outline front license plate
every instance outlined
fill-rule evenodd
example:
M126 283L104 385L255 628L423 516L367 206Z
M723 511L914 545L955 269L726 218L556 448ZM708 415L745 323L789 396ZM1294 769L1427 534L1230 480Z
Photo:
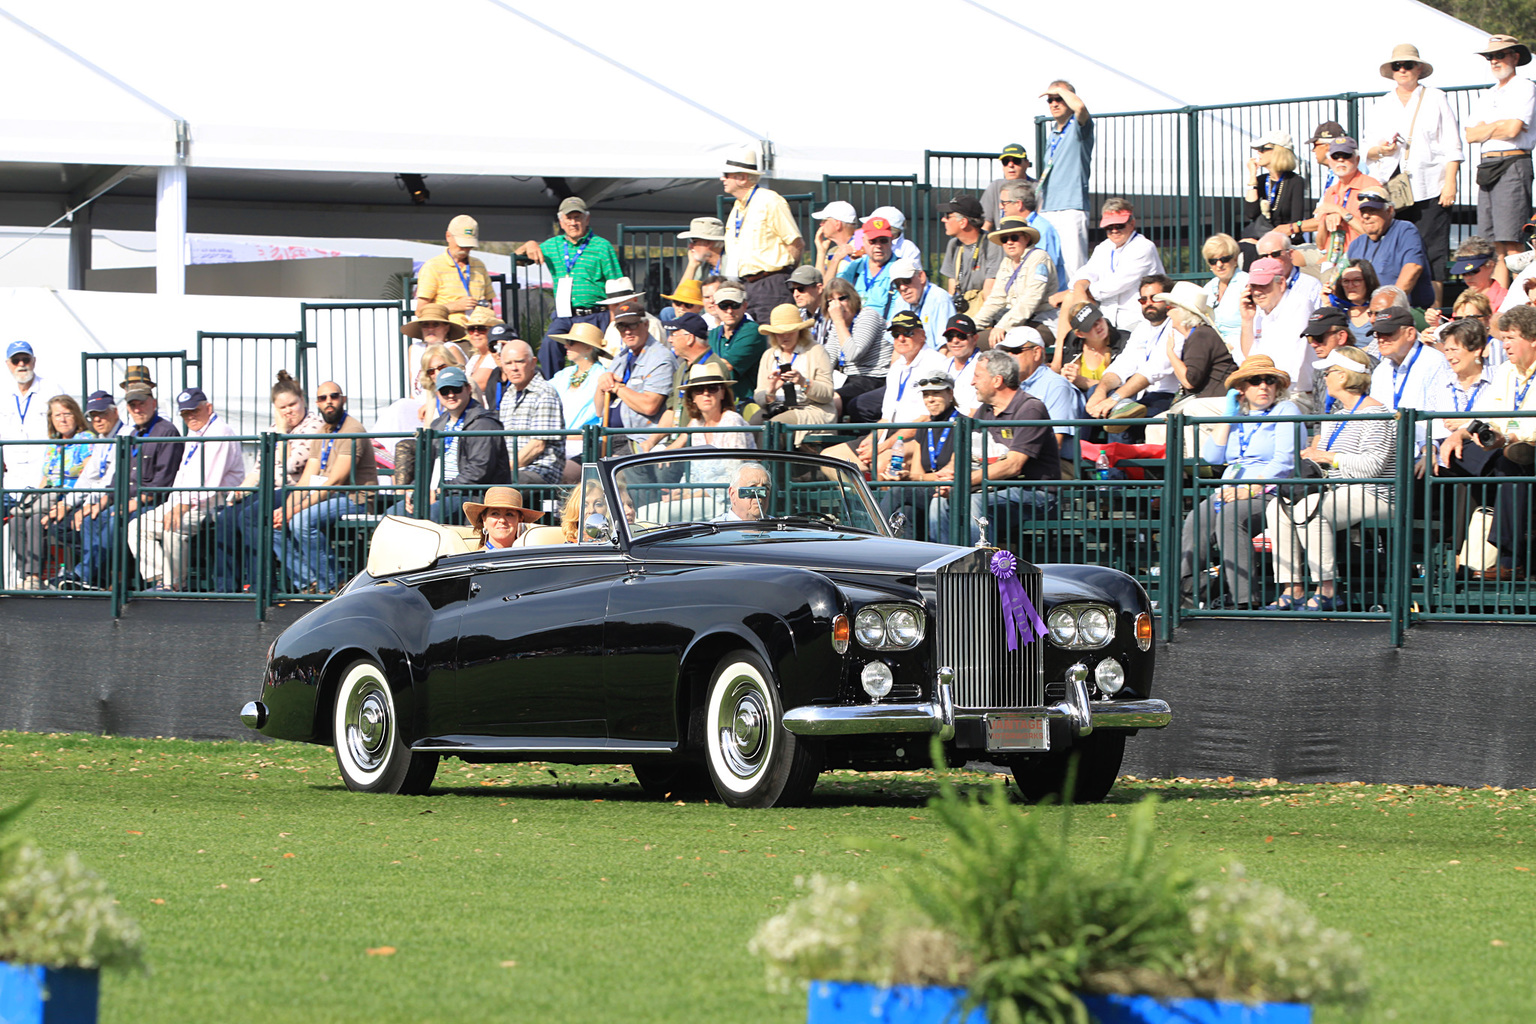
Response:
M988 750L1018 750L1041 751L1049 750L1049 731L1045 718L1011 715L988 715L986 719L986 746Z

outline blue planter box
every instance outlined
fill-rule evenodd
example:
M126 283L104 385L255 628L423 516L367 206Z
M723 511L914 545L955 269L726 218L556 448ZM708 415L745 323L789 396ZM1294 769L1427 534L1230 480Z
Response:
M865 984L819 981L810 984L807 1024L867 1024L873 1020L899 1024L988 1024L983 1010L975 1010L962 1021L953 1014L964 999L964 990L943 988L901 986L886 988ZM1312 1017L1309 1005L1272 1003L1254 1006L1237 1002L1223 1002L1195 999L1159 1000L1146 996L1088 996L1083 999L1091 1016L1101 1024L1310 1024Z
M59 969L0 961L0 1021L4 1024L97 1024L99 973L94 969L68 968Z

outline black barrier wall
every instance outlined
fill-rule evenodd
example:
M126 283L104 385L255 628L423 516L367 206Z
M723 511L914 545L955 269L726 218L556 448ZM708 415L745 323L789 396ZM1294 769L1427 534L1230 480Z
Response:
M1247 622L1207 620L1180 628L1173 644L1159 644L1156 691L1175 711L1169 729L1143 732L1128 743L1124 772L1142 777L1270 777L1293 782L1437 783L1515 788L1536 787L1536 699L1528 693L1533 626L1436 624L1415 628L1400 649L1387 644L1379 627L1365 622ZM0 602L0 728L200 739L257 739L238 722L239 706L259 695L261 669L270 641L312 606L297 603L277 606L267 622L253 622L244 604L171 600L134 602L117 621L103 616L94 601L11 598Z

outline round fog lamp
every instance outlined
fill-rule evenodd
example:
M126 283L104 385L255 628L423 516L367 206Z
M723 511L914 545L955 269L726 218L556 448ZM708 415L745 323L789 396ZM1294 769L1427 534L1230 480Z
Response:
M899 647L904 648L914 646L921 638L921 627L919 619L915 611L905 608L898 608L890 613L887 622L890 642Z
M1119 662L1113 658L1107 658L1099 663L1095 668L1094 675L1095 684L1100 691L1107 694L1117 694L1125 685L1125 673Z
M1049 613L1047 620L1047 625L1053 641L1062 646L1070 646L1077 640L1077 624L1070 612L1065 609L1058 608Z
M866 608L857 613L854 623L854 632L859 642L866 647L875 648L883 645L886 640L886 628L884 620L877 610Z
M872 697L878 700L882 698L890 692L893 684L893 676L889 667L881 662L869 662L863 669L861 673L861 684L864 690Z
M1102 645L1108 642L1111 636L1111 623L1108 613L1102 608L1093 607L1083 611L1079 617L1079 626L1082 631L1084 642L1095 646Z

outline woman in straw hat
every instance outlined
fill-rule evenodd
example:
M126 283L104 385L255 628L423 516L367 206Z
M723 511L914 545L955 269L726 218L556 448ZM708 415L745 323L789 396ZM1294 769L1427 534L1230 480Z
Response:
M1191 398L1219 398L1226 394L1226 378L1238 368L1223 338L1214 325L1214 315L1205 290L1193 282L1183 281L1175 284L1169 292L1156 294L1155 300L1168 303L1170 330L1166 343L1168 359L1182 388L1177 400Z
M1003 219L998 229L988 235L989 241L1001 245L1004 255L996 275L999 286L994 287L974 318L976 325L981 329L992 328L988 339L990 345L998 345L1011 327L1027 324L1038 327L1041 316L1052 310L1049 299L1057 290L1054 262L1046 251L1036 246L1041 235L1023 216L1010 216Z
M469 350L466 354L466 371L474 387L480 392L484 392L492 374L498 369L497 357L490 345L490 328L505 323L487 308L477 306L469 316L466 329Z
M1381 76L1393 82L1396 87L1369 104L1360 136L1374 177L1386 184L1399 172L1406 176L1414 205L1398 209L1397 217L1413 222L1421 237L1430 264L1424 269L1436 284L1436 305L1440 305L1440 285L1446 278L1451 222L1449 208L1455 204L1463 147L1460 124L1445 92L1421 83L1433 74L1434 66L1422 60L1415 45L1400 42L1380 66Z
M676 448L703 446L731 449L752 449L757 447L752 433L718 430L723 427L747 427L747 422L734 408L733 379L721 375L718 366L702 360L691 368L688 378L681 386L689 426L710 428L708 433L679 434L667 447Z
M483 546L487 551L511 547L522 533L525 525L540 519L544 513L524 506L520 492L513 487L497 486L487 489L482 502L465 502L464 511L471 528L480 533Z
M1346 606L1336 587L1335 533L1367 518L1390 517L1394 506L1394 489L1392 484L1338 484L1318 488L1293 501L1278 495L1267 504L1266 519L1268 533L1274 538L1277 579L1283 591L1268 609L1330 611ZM1321 467L1325 476L1363 479L1388 477L1396 460L1396 432L1393 420L1350 419L1320 424L1319 432L1299 456ZM1372 369L1369 355L1348 345L1334 350L1315 366L1323 371L1329 395L1337 403L1335 413L1353 415L1385 412L1383 404L1369 397ZM1305 575L1300 561L1304 554L1318 587L1316 593L1305 600ZM1481 334L1478 325L1470 325L1468 333Z
M412 340L407 355L407 367L412 380L419 380L419 371L425 351L431 346L461 341L466 335L465 327L451 320L447 307L433 302L422 306L414 319L401 327L401 333Z
M761 358L758 369L758 383L754 398L767 412L770 405L778 406L771 419L776 422L807 424L828 423L834 418L832 369L826 350L811 340L812 323L802 319L798 307L785 302L773 308L768 325L759 325L759 332L769 337L770 345Z
M1221 549L1221 568L1231 598L1228 606L1243 609L1252 607L1252 534L1263 518L1272 484L1241 482L1247 479L1264 480L1290 476L1294 470L1297 424L1268 421L1270 415L1299 415L1298 406L1284 399L1291 377L1264 354L1248 357L1225 382L1236 394L1229 396L1228 413L1235 423L1218 427L1202 444L1201 458L1208 463L1225 465L1223 484L1196 506L1183 521L1181 560L1181 599L1191 606L1195 600L1195 572L1206 573L1213 537Z
M580 432L583 427L599 422L597 382L603 372L608 369L616 352L601 330L591 323L577 323L566 333L554 337L565 343L569 364L557 373L549 382L560 398L567 431L567 461L564 472L563 483L575 483L579 478L583 444Z

